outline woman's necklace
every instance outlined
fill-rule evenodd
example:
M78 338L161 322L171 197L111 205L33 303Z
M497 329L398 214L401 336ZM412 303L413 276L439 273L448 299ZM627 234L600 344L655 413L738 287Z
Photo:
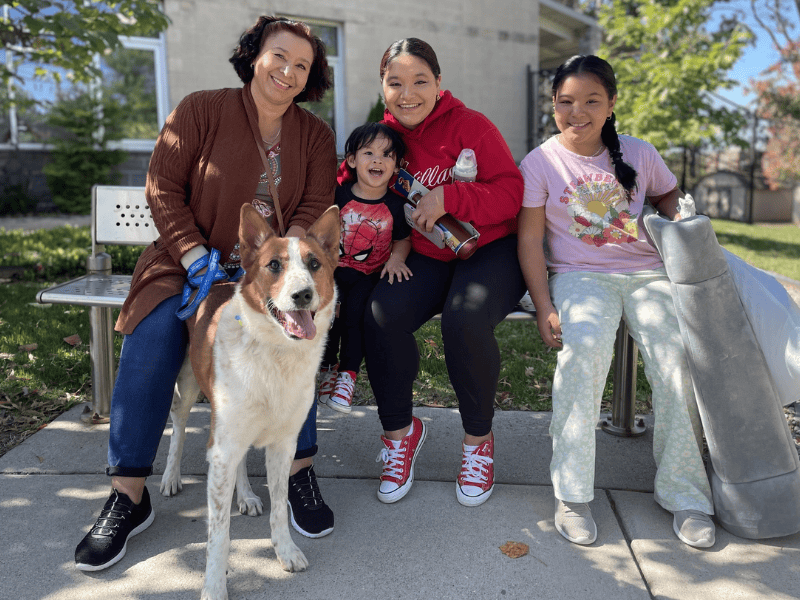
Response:
M269 147L273 146L277 141L279 138L281 132L282 126L280 126L276 134L269 140L265 138L262 138L262 141Z
M601 142L599 147L597 151L593 154L588 156L589 158L593 158L601 155L602 153L605 149L605 145ZM566 148L561 138L561 134L560 133L557 137L557 138L560 144Z

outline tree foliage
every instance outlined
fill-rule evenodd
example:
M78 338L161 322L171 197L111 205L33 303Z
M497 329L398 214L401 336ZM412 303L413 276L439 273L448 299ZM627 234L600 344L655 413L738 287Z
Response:
M751 86L758 98L758 116L769 120L768 130L769 138L762 160L762 169L771 188L775 189L800 182L800 37L794 31L793 20L800 17L800 0L789 1L783 0L749 0L753 15L762 33L768 35L780 56L779 61L765 70L758 80L751 81Z
M704 144L747 144L737 134L746 123L741 115L725 107L716 106L707 93L732 87L735 83L726 75L741 55L751 36L747 28L732 19L723 19L714 30L709 29L710 11L716 0L597 0L584 2L584 7L597 18L606 35L598 53L613 65L617 78L619 99L615 108L619 131L646 139L663 152L671 148L684 147L696 148Z
M114 168L125 160L127 153L121 150L108 150L108 142L122 139L123 107L113 98L104 98L99 102L87 93L74 98L63 100L56 104L48 117L49 124L64 133L52 139L53 147L49 162L43 168L53 201L60 211L67 213L89 214L91 206L91 188L93 184L116 184L119 177Z
M120 36L151 36L167 28L168 19L159 9L158 0L113 0L102 2L34 0L3 1L9 7L8 18L0 12L0 42L17 57L16 62L23 60L64 69L74 81L87 83L102 75L94 62L95 55L112 51L121 46ZM14 64L0 63L0 78L4 87L10 82L21 81ZM36 77L59 77L58 71L49 71L40 66L36 70Z

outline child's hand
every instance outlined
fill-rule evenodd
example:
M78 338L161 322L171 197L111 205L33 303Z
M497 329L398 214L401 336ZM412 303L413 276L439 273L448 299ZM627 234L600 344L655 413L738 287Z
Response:
M560 320L554 307L552 305L545 307L541 310L537 309L537 323L542 340L548 346L557 349L562 347L561 337L562 333L561 329Z
M395 277L399 281L403 279L408 280L413 274L404 261L393 254L383 266L380 276L382 278L388 274L388 282L392 285Z

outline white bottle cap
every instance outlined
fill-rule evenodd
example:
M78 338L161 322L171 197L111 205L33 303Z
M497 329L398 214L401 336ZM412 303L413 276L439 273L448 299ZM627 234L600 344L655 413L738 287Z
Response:
M459 180L474 181L477 176L477 163L474 150L465 147L460 153L453 170L453 178Z

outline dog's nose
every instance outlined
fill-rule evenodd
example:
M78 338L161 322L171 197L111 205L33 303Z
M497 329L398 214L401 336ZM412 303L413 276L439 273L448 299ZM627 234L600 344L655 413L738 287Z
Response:
M312 301L313 297L313 290L310 288L304 288L304 289L297 291L292 294L292 298L296 306L300 308L307 306Z

